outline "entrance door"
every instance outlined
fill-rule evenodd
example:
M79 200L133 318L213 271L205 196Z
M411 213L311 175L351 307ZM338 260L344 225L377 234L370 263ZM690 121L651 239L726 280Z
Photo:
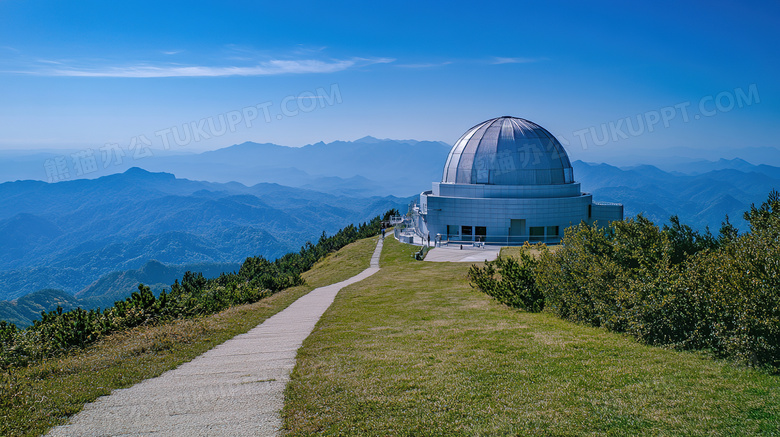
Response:
M524 241L526 221L525 219L510 219L509 240L510 243L518 244Z
M447 225L447 239L459 239L458 226L456 225Z

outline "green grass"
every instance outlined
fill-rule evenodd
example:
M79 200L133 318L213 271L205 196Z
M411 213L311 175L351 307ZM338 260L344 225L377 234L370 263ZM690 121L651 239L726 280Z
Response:
M347 279L361 272L370 266L370 260L377 243L378 238L374 237L357 241L347 246L341 250L328 256L324 259L318 262L313 268L302 275L306 282L314 288L342 281Z
M107 337L89 348L37 365L17 370L10 374L0 374L0 436L41 435L54 426L65 423L68 417L80 411L84 404L94 401L97 397L108 394L114 389L128 387L145 379L157 376L195 357L238 334L246 332L283 309L314 288L343 280L356 274L368 267L376 238L358 241L327 257L303 275L307 285L287 289L257 303L235 307L212 316L173 322L156 326L142 327Z
M628 337L563 321L548 314L533 314L511 309L470 288L465 275L470 264L413 262L408 247L387 238L381 260L382 270L368 279L343 289L299 352L297 365L285 393L284 424L289 435L523 435L780 435L780 378L702 355L640 345Z

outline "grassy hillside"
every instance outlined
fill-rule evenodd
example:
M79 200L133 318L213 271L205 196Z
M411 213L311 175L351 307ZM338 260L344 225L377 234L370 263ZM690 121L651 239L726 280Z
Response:
M368 266L377 239L363 239L349 245L338 252L330 255L302 275L307 281L306 285L285 290L253 304L235 307L211 316L177 321L157 326L143 327L112 335L81 351L45 363L0 374L0 436L32 436L39 435L54 426L64 423L68 417L80 411L84 404L94 401L97 397L109 394L114 389L128 387L145 379L151 378L188 361L219 344L258 325L316 287L340 281L358 273Z
M298 353L298 362L286 391L285 428L293 435L515 435L777 435L780 428L780 378L711 359L702 354L672 351L638 344L629 337L567 322L545 313L533 314L511 309L470 288L465 276L470 264L414 262L409 255L409 248L391 239L385 242L380 273L342 290Z

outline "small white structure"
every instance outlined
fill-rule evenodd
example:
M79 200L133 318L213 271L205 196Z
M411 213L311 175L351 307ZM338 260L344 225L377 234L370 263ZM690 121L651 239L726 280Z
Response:
M574 180L573 170L566 152L558 140L544 128L525 119L506 116L488 120L471 128L455 143L448 156L441 182L433 182L432 190L421 193L416 227L422 235L429 236L431 241L466 241L494 243L505 245L535 242L558 243L566 227L584 222L591 224L595 222L605 225L610 221L623 219L623 208L621 204L593 202L590 193L581 193L580 184Z

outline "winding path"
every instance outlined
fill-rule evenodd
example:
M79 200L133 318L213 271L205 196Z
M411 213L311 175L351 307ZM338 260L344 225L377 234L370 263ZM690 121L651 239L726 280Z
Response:
M379 239L368 269L344 281L315 289L247 333L239 335L186 363L155 378L149 379L126 389L118 389L86 406L65 425L53 428L48 436L213 436L217 435L242 436L277 436L282 423L280 413L284 402L283 391L294 366L297 351L342 288L371 276L379 270L379 259L383 241Z

